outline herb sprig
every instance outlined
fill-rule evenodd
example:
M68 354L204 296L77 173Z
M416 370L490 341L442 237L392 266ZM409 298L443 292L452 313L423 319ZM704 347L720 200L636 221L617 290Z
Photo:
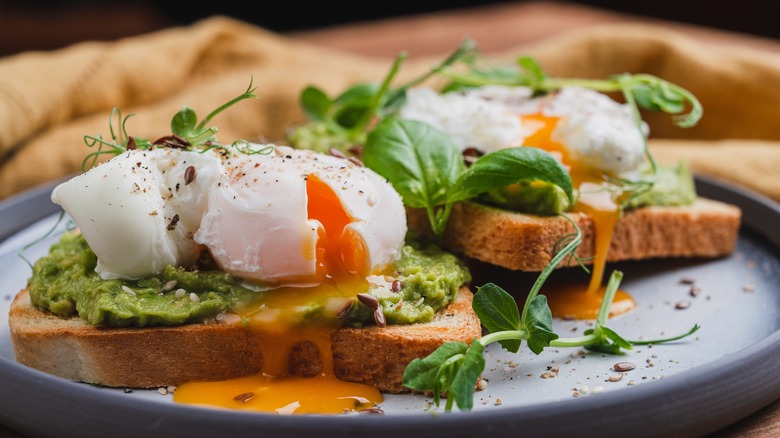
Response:
M606 326L610 307L623 275L621 271L612 271L594 328L586 330L582 337L560 338L553 330L551 313L544 295L538 295L538 288L541 284L539 279L529 294L521 316L512 296L495 284L489 283L479 287L474 297L473 308L489 333L472 341L470 345L463 342L447 342L425 358L413 360L405 369L403 384L413 390L433 393L435 406L440 406L440 397L446 393L445 412L450 412L455 405L464 412L473 409L473 396L477 382L485 367L484 350L489 344L497 342L507 351L514 353L519 351L522 341L526 342L529 350L538 355L547 347L567 348L578 347L609 354L621 354L622 350L631 350L634 345L658 344L682 339L696 332L701 327L696 323L688 332L672 337L638 341L625 339ZM558 256L565 255L563 250Z
M570 175L560 162L547 152L540 149L528 147L503 149L480 157L467 168L462 155L449 137L429 125L421 122L388 117L381 122L368 135L363 151L363 161L370 168L388 179L401 196L408 207L425 209L433 231L437 235L442 235L454 204L494 189L525 181L542 181L560 187L570 202L574 203L574 194Z
M110 114L109 123L110 140L105 138L101 135L85 135L84 140L87 146L91 148L97 146L97 149L86 155L82 163L83 172L94 166L101 155L119 155L129 150L148 150L160 146L191 150L201 149L202 151L221 146L216 142L217 126L206 126L212 119L225 110L243 100L257 97L254 93L253 83L251 79L248 87L243 93L218 107L199 121L196 112L188 106L183 106L173 117L171 123L171 134L159 138L153 141L128 135L126 126L128 119L136 114L130 114L124 117L118 107L113 108ZM245 149L247 153L264 153L246 148L246 141L240 140L233 143Z
M622 95L642 136L645 156L651 169L651 177L643 180L634 181L607 175L607 179L615 185L612 190L618 189L625 194L622 204L627 206L631 199L652 188L657 174L657 164L650 151L644 131L640 108L672 114L674 123L681 128L689 128L695 126L703 115L702 105L690 91L654 75L621 73L604 79L564 78L552 77L545 73L536 59L530 56L519 56L514 67L505 65L481 67L480 62L486 60L486 56L474 56L464 60L467 67L466 71L453 68L446 68L439 71L441 75L446 77L451 81L442 88L442 92L450 92L462 89L489 85L522 86L530 88L534 95L540 95L566 87L581 87L605 93L617 92Z
M311 149L324 152L333 147L347 153L351 148L360 146L364 143L367 133L378 120L395 113L405 100L406 90L422 83L442 71L454 65L467 61L477 54L474 40L466 39L446 58L423 74L396 87L391 86L408 54L403 52L396 56L387 74L380 83L366 82L354 85L334 97L330 97L325 91L313 85L305 88L300 94L300 106L310 122L292 130L288 135L288 141L295 147Z

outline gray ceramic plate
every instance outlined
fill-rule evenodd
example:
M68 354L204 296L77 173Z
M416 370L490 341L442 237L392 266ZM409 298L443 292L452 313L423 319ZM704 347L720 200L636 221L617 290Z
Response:
M622 285L639 302L636 310L613 319L609 326L629 339L666 336L687 331L695 322L703 326L693 337L674 343L637 348L620 357L584 352L578 349L550 349L537 356L526 350L512 355L491 345L486 352L488 388L476 394L474 411L445 413L430 407L430 399L422 395L388 395L382 405L385 415L287 416L248 413L180 405L153 390L126 392L67 381L21 366L14 361L7 326L7 315L12 296L23 287L31 270L19 256L19 250L46 233L56 221L58 208L49 201L50 186L28 192L0 204L0 423L29 436L180 436L184 437L253 435L258 436L334 437L357 436L388 437L475 436L479 434L529 434L555 437L588 436L698 436L713 432L759 410L780 397L780 256L780 207L765 198L715 180L697 178L700 195L736 204L743 209L743 225L735 254L718 260L668 260L625 263L613 266L626 274ZM475 266L481 280L502 279L509 291L523 290L532 278L514 278ZM572 337L589 327L585 322L555 321L556 331ZM623 360L638 365L618 382L609 381L612 365ZM32 260L45 253L53 236L23 251ZM690 297L690 286L679 283L682 277L694 278L701 295ZM674 304L684 299L692 302L686 310L677 309ZM541 378L551 370L556 371L553 378Z

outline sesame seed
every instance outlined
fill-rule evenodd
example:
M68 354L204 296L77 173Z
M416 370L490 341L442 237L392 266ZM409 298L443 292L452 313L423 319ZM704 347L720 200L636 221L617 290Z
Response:
M609 376L608 381L611 382L620 382L618 381L622 380L623 374L621 373L617 374L614 374Z
M200 302L200 299L196 293L190 293L189 296L191 301L194 302Z
M183 298L186 293L186 291L184 289L180 288L175 291L175 297L178 298Z
M171 291L177 284L177 280L170 280L164 284L162 290L165 291Z
M168 393L167 388L163 387L159 387L157 391L160 395L167 395Z
M122 285L122 290L126 293L133 296L136 296L136 293L132 289L125 285Z

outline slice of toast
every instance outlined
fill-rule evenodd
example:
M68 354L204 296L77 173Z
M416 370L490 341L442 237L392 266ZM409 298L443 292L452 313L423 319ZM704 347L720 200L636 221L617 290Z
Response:
M616 225L607 256L607 262L675 257L696 258L713 258L730 254L735 248L741 220L741 211L738 207L718 201L700 197L690 206L648 206L625 212ZM465 202L454 205L441 245L453 252L512 270L542 271L552 259L556 242L574 230L570 223L563 217L545 217L513 212L470 202ZM578 249L578 253L585 263L594 256L595 236L593 219L584 213L567 213L582 231L582 242ZM409 229L425 234L430 234L427 216L421 210L409 210ZM572 258L566 258L560 266L570 266L578 263Z
M172 327L125 328L106 328L93 326L77 317L63 318L33 307L26 288L15 296L9 315L10 332L16 361L30 367L71 380L112 387L164 387L196 380L222 380L261 372L264 360L257 344L262 341L249 329L239 324L221 321ZM385 327L345 328L334 331L331 336L334 372L338 379L374 386L381 391L395 393L409 391L402 385L403 371L412 359L426 356L447 340L469 342L482 335L480 321L471 308L472 292L463 286L454 302L438 313L431 322L407 325L389 325ZM288 359L288 369L291 374L311 376L320 372L321 364L320 352L312 343L304 342L296 345Z

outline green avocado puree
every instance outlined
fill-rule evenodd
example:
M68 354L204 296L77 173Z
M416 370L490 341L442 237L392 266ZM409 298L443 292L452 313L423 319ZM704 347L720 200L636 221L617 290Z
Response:
M63 234L58 242L51 247L50 252L35 263L29 283L32 303L57 315L67 317L77 314L91 324L117 327L170 326L205 321L216 318L222 313L243 308L264 293L236 277L216 269L188 270L167 266L161 273L136 280L102 280L95 272L97 258L81 235L69 232ZM401 261L396 265L397 277L404 284L400 291L394 292L385 287L375 287L368 291L376 296L385 313L388 324L404 324L430 321L435 312L453 301L460 286L471 280L468 271L455 257L436 248L409 243L403 247ZM344 325L359 326L373 323L373 313L361 304L353 305ZM322 306L313 302L312 314L316 314Z
M484 204L519 212L541 215L555 215L567 210L570 206L564 192L556 186L537 181L516 184L487 192L478 197L477 201ZM693 176L685 161L681 161L675 164L658 165L656 179L650 189L629 198L623 206L627 209L637 208L645 206L677 206L688 205L694 202L697 196ZM649 180L654 176L650 165L644 165L640 170L640 179Z

